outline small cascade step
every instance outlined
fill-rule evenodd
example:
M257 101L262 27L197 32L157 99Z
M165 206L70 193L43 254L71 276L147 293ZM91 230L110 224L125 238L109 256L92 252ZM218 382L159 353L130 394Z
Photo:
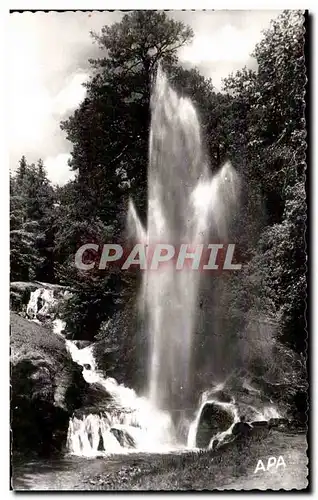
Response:
M99 441L97 450L100 451L105 451L103 437L100 431L99 436Z
M159 411L151 405L149 401L144 398L138 397L134 390L119 384L115 379L105 377L97 368L91 345L79 350L75 342L66 339L66 346L72 357L73 361L82 366L83 370L82 374L87 383L102 397L104 390L103 409L94 413L92 411L78 410L70 420L67 441L67 448L70 453L81 456L92 456L102 453L121 453L135 449L146 451L156 451L162 448L173 448L173 426L169 414Z

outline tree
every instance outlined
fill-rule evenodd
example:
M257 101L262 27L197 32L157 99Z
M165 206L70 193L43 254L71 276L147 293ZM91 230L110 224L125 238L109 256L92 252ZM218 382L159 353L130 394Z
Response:
M107 320L115 310L113 300L117 303L115 308L120 309L128 287L135 296L138 280L130 280L114 271L105 277L105 273L81 273L74 269L73 261L75 252L82 243L93 240L101 243L123 239L129 197L133 198L141 217L146 217L148 147L150 110L150 95L153 76L159 62L167 69L172 70L177 64L177 49L193 37L191 29L168 18L164 12L148 11L135 11L125 15L120 23L104 27L99 34L91 33L103 53L102 57L91 61L92 75L87 85L87 94L82 104L69 119L61 124L73 146L72 158L69 166L77 172L75 181L59 191L60 203L57 213L57 232L55 246L55 255L58 262L58 274L61 282L72 283L75 292L64 313L70 330L76 335L92 338L97 332L101 323ZM202 81L197 73L195 79Z
M73 145L71 168L78 171L78 181L81 192L90 208L90 213L98 214L104 222L111 223L117 218L117 211L126 203L129 195L134 197L139 212L145 217L146 205L147 157L148 150L149 106L152 77L159 61L165 68L170 68L177 64L177 49L191 40L193 34L190 28L168 18L164 12L150 11L135 11L124 16L121 22L102 28L101 34L91 34L105 55L98 59L90 61L93 69L93 75L87 85L87 95L79 109L62 126Z
M284 252L279 252L280 244L278 239L272 241L272 252L277 268L268 278L273 280L277 276L274 287L276 294L276 306L281 317L282 339L299 352L304 352L306 324L305 320L306 272L305 235L306 219L305 170L305 138L304 95L305 91L304 38L303 13L299 11L285 11L266 33L263 40L254 50L259 66L259 83L264 90L260 95L259 104L263 109L259 134L265 147L266 161L262 176L266 185L267 200L277 200L279 208L269 222L275 222L272 230L284 235L283 240L285 247Z
M25 174L27 169L27 165L25 156L23 155L21 158L20 162L19 160L19 166L17 172L17 178L20 180L22 180Z
M20 161L16 175L10 179L10 222L11 260L11 280L26 280L37 279L50 282L54 281L53 262L53 244L52 223L54 199L54 191L47 178L42 160L39 160L38 166L28 165L24 156Z
M254 52L258 65L258 72L244 70L233 75L225 81L225 89L233 99L229 109L230 123L233 129L230 145L230 155L245 159L239 167L249 194L245 201L243 224L251 228L247 234L253 236L245 243L252 258L249 263L251 281L258 284L252 294L259 293L267 313L275 317L280 324L280 339L299 352L305 352L305 331L306 261L304 236L306 224L305 181L305 150L304 87L305 83L303 14L299 11L285 11L264 34L262 41L257 45ZM253 220L260 218L255 216L257 206L263 208L263 213L257 231Z

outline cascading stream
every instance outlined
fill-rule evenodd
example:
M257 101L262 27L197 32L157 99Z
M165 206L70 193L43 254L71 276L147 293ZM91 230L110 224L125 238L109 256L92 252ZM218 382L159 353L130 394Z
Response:
M193 421L188 424L188 434L187 443L180 444L176 440L171 418L168 412L159 411L147 398L138 397L133 389L118 384L114 379L105 377L97 368L93 352L93 346L89 346L82 349L78 348L75 342L65 339L66 347L74 362L81 366L83 377L88 384L97 384L105 388L105 399L110 400L106 410L95 413L83 412L81 416L74 416L70 419L67 440L67 448L69 453L81 456L92 456L111 453L123 453L135 451L162 452L180 451L186 448L193 449L197 447L196 439L199 427L200 418L206 404L213 404L231 414L234 422L238 420L238 410L234 400L230 403L218 402L217 395L218 391L223 391L225 383L219 384L212 389L205 391L201 396L199 408ZM52 293L47 293L47 289L42 287L31 293L27 309L35 321L39 312L43 310L49 312L56 305L56 301ZM274 407L260 405L250 407L254 420L267 420L281 416ZM57 318L52 323L54 333L63 337L61 333L65 326L61 320ZM244 381L243 388L253 394L259 395L260 391L251 386L248 381ZM222 441L231 433L232 424L226 431L218 433L215 437Z
M109 453L113 452L120 453L133 450L142 451L167 451L176 447L173 435L173 428L169 414L161 412L154 408L146 398L138 397L134 390L118 384L115 379L105 377L97 369L91 345L80 350L72 341L66 340L66 345L74 361L83 367L83 376L88 384L98 384L105 389L105 397L110 397L109 409L100 413L85 415L81 418L73 417L70 422L68 433L67 447L70 453L88 456L104 452Z

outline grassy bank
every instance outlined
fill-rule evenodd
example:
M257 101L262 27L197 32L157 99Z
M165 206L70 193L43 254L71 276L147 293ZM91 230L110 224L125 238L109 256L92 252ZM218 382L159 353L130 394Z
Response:
M254 442L239 453L235 444L216 452L208 451L161 455L157 454L134 454L86 459L79 457L66 457L63 463L39 465L30 464L22 469L16 471L13 483L15 488L20 489L51 490L91 490L95 491L116 490L199 490L232 489L304 489L307 485L307 446L305 433L294 435L273 431L262 441ZM260 471L254 474L258 459L262 460L266 467L269 456L283 456L286 466L266 472Z
M276 432L272 432L264 441L253 442L241 451L237 449L236 443L232 443L226 448L221 449L216 452L206 451L176 455L164 455L144 462L138 465L131 465L115 473L101 475L95 478L96 484L94 485L90 477L90 489L153 490L207 490L228 488L270 488L277 489L281 488L290 489L294 488L301 489L306 487L307 464L305 435L288 435ZM266 467L269 456L283 456L286 466L267 472L260 471L254 474L259 458L263 461Z

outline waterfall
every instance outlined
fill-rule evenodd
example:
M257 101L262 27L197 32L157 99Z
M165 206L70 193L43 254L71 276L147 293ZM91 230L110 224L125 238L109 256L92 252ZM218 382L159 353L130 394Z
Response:
M53 326L56 333L60 333L64 329L65 325L61 320L56 317L56 308L59 302L68 298L72 295L66 288L59 285L55 285L44 283L39 283L39 287L35 291L31 292L29 301L26 308L26 314L28 318L34 321L39 322L48 320L52 320Z
M207 242L211 229L216 237L225 238L227 233L227 225L237 199L238 185L237 174L228 162L212 178L203 150L199 120L195 108L188 98L179 97L170 86L164 73L159 69L156 78L151 100L151 122L149 146L147 229L143 228L132 201L129 205L128 223L130 231L142 243L147 243L150 247L157 243L166 243L178 246L183 243L189 244L189 249ZM191 358L197 301L200 279L200 271L176 270L174 262L167 262L163 268L144 271L141 295L142 309L146 315L150 349L149 362L148 390L150 399L155 406L178 411L188 405L189 396L193 390L191 383Z
M63 337L67 348L74 362L81 366L83 377L88 384L97 384L103 387L105 391L105 398L110 397L109 409L98 414L85 413L80 417L74 416L70 419L67 440L67 451L73 454L84 456L94 456L105 453L123 453L134 450L139 451L160 451L164 452L176 448L173 427L170 416L167 412L161 412L154 408L146 398L138 397L134 390L117 383L115 379L106 377L97 369L92 346L79 349L73 341L66 339L60 332L65 329L65 324L60 318L52 319L52 332ZM54 287L48 288L41 286L31 293L27 308L27 316L33 321L40 322L38 318L44 319L50 314L58 301L54 294ZM63 291L61 295L65 298L67 292Z
M162 452L171 450L177 447L174 437L171 419L168 413L159 411L145 398L137 396L134 390L117 383L115 379L106 377L97 369L92 346L79 349L71 340L66 340L66 346L74 362L83 367L83 377L88 384L98 384L105 389L105 398L110 395L110 402L106 411L102 411L97 414L84 414L81 418L73 416L70 421L67 440L67 448L70 453L85 456L95 456L100 453L123 453L134 450L139 451L151 451Z
M200 418L206 404L211 403L222 409L217 411L229 414L234 423L239 417L235 401L224 402L204 394L194 419L189 426L190 401L195 389L192 384L193 372L192 358L200 282L200 271L188 268L177 270L174 262L170 260L156 270L144 270L140 295L141 310L145 317L149 342L148 371L148 392L146 397L137 396L135 391L103 375L96 366L92 345L79 350L73 341L66 340L66 345L74 362L82 366L83 377L88 384L97 384L105 389L105 398L111 399L108 407L97 413L83 413L72 417L69 424L67 446L69 452L77 455L94 456L100 453L120 453L131 450L160 452L178 448L174 429L186 422L189 428L188 437L188 447L195 448ZM150 248L159 243L174 245L186 244L188 253L193 253L212 239L226 242L230 223L238 200L239 180L235 171L228 162L212 176L203 148L199 120L195 108L190 100L179 96L170 86L164 73L159 69L154 84L151 100L151 120L149 144L147 228L143 227L132 200L130 200L127 218L130 236ZM29 317L37 318L40 311L46 315L45 304L55 305L53 291L42 292L38 290L31 295L27 311ZM253 415L259 419L276 413L269 407L264 414L252 407ZM54 331L59 333L65 326L58 320L54 325ZM223 434L229 434L231 426Z
M43 317L47 316L50 312L53 307L58 303L54 295L54 289L48 289L44 287L40 287L31 293L29 302L27 306L26 312L27 316L31 319L38 319L39 313Z

